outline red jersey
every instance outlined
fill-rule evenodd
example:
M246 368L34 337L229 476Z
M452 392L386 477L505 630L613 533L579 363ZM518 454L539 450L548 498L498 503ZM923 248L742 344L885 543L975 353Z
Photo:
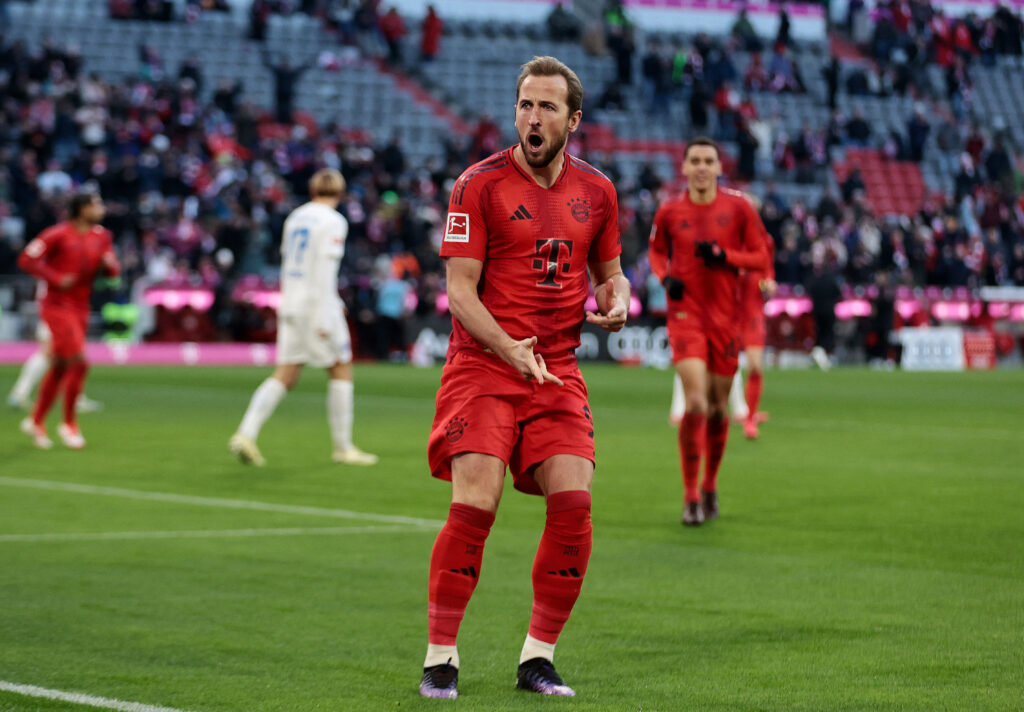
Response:
M768 267L764 270L750 269L742 270L740 275L742 310L743 320L759 315L763 315L764 305L764 295L761 288L762 281L767 279L774 280L775 276L774 267L774 242L771 236L765 230L762 236L768 251Z
M77 231L71 221L65 221L46 229L27 245L19 256L18 264L21 269L44 282L46 286L40 302L43 307L60 308L88 311L92 285L97 273L101 271L109 276L117 276L121 270L113 251L111 234L104 228L98 225L83 233ZM76 276L71 288L61 290L56 286L60 279L68 274ZM103 264L104 259L111 260L112 268Z
M770 262L763 235L767 233L759 216L742 192L717 187L715 199L704 205L692 203L688 192L661 205L655 215L650 240L649 258L653 272L662 280L667 274L681 280L685 285L682 301L669 305L669 314L685 320L704 330L736 328L739 308L739 269L768 269ZM726 264L708 268L696 252L696 244L699 240L715 242L726 251Z
M512 339L539 338L534 352L553 358L569 356L580 343L580 330L585 318L584 304L589 294L588 261L604 262L620 256L617 196L610 180L588 164L566 153L560 177L547 189L541 187L516 164L510 147L465 170L452 189L441 257L468 257L484 262L477 292L485 308ZM484 349L454 317L448 359L462 349Z

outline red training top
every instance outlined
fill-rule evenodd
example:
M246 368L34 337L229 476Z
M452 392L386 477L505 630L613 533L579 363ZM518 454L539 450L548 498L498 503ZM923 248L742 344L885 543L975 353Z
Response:
M740 276L740 285L742 305L741 315L744 320L763 313L765 299L761 286L762 281L769 279L775 280L774 261L774 241L765 229L763 236L768 253L768 268L764 270L742 270Z
M76 230L72 221L65 221L46 229L27 245L19 256L18 264L21 269L46 283L41 300L41 306L87 311L93 282L98 272L102 272L108 276L120 275L120 265L113 250L110 232L98 225L83 233ZM62 277L70 274L76 277L71 287L63 290L57 286Z
M661 280L667 275L681 280L685 286L682 300L669 305L669 314L686 320L705 330L737 328L739 301L739 269L768 270L770 260L764 237L766 231L759 216L742 192L718 187L715 198L707 204L692 203L688 192L661 205L656 213L651 231L649 257L652 270ZM698 241L716 242L725 252L727 264L708 267L695 251Z

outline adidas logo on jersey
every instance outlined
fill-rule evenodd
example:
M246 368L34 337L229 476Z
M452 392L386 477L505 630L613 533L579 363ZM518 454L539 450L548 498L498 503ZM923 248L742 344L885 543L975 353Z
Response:
M515 212L509 219L512 220L529 220L534 218L523 205L519 205Z

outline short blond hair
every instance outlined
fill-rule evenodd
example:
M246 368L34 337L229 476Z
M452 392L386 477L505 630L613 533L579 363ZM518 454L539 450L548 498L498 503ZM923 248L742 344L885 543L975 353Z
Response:
M330 168L324 168L317 171L311 178L309 182L309 188L311 196L316 197L336 197L340 196L344 193L346 184L344 178L338 170Z

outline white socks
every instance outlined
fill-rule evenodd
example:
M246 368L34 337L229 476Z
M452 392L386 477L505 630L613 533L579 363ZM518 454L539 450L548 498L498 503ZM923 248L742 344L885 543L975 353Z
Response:
M734 418L747 418L749 410L745 397L742 378L741 371L737 369L732 382L729 397L729 410Z
M346 450L352 447L353 405L353 382L348 380L330 379L328 383L327 404L327 411L334 449L339 450Z
M681 420L685 412L685 397L682 382L677 371L673 378L673 391L669 417L673 420Z
M277 406L286 394L287 390L283 383L272 377L268 377L255 391L237 432L255 441L257 439L260 429L273 413Z
M549 661L553 661L553 656L555 645L544 642L527 635L522 650L519 664L535 658L543 658Z
M427 654L424 663L424 668L432 667L436 665L446 664L450 664L457 668L460 667L459 655L456 646L454 646L428 644Z
M460 665L458 652L456 646L451 646L428 644L427 652L424 663L424 668L447 663L459 669ZM520 659L520 664L537 657L552 661L555 645L546 643L527 635L525 640Z
M18 378L11 392L11 400L24 401L28 399L32 391L49 368L51 359L41 351L37 351L24 363Z

